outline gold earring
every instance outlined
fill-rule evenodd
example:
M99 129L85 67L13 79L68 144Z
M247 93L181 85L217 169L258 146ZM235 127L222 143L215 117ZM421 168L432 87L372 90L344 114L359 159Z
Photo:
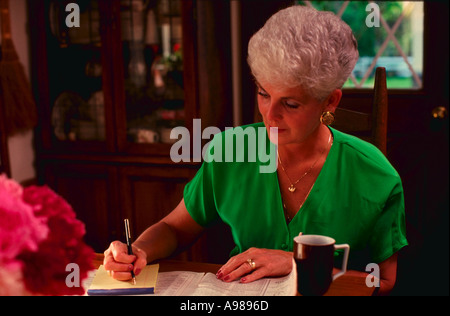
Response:
M320 119L320 122L325 125L328 126L334 123L335 119L335 114L329 111L323 113Z

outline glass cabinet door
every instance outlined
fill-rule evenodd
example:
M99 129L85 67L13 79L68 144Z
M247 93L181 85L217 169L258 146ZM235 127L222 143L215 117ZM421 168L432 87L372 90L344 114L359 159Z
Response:
M102 43L100 33L100 17L98 0L89 0L77 1L78 8L74 11L68 10L69 1L51 0L48 13L50 30L50 35L48 42L49 88L50 96L50 110L53 141L70 143L79 142L105 142L105 116L104 93L102 87L102 58L101 53ZM80 25L71 25L76 22Z
M171 144L175 141L170 139L170 132L175 126L185 126L185 101L183 77L183 58L181 8L181 0L120 0L120 30L122 42L123 66L125 99L126 117L126 137L128 143L152 144L159 143Z

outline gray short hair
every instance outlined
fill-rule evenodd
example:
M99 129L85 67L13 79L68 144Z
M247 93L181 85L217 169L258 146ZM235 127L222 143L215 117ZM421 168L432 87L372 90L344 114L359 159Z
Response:
M271 17L266 23L250 40L248 50L248 62L254 77L260 83L266 82L279 87L286 87L290 88L300 86L305 89L314 97L319 100L323 100L335 89L340 89L350 75L359 57L356 40L349 26L334 14L330 12L318 11L309 7L297 5L280 11Z

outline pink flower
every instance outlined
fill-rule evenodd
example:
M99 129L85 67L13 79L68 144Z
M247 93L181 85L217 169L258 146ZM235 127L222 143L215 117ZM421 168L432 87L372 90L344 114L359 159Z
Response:
M68 288L65 283L67 273L65 270L67 265L71 263L75 263L79 265L81 273L80 278L81 280L87 277L88 271L93 269L92 261L94 256L93 250L84 244L82 239L85 234L85 228L83 223L76 219L76 215L70 205L63 199L46 186L42 187L33 186L24 190L23 195L24 201L32 207L36 216L46 220L50 231L48 238L40 244L38 252L24 254L22 257L26 263L24 270L24 275L29 289L33 291L38 291L43 294L48 294L57 293L65 295L74 294L82 295L85 291L81 288ZM36 273L40 276L36 278Z
M23 188L16 182L7 178L5 174L0 174L0 188L2 188L7 192L13 197L17 198L21 198L23 192Z
M47 237L49 230L45 223L45 219L39 219L35 217L32 207L25 203L23 201L18 193L20 191L13 183L0 176L0 254L0 263L4 262L8 263L15 260L18 255L25 251L37 251L39 243Z
M93 269L92 261L94 256L93 250L84 243L85 228L83 223L76 219L76 214L67 202L46 186L42 187L35 186L24 189L14 182L2 176L0 182L0 278L5 275L10 275L0 282L0 286L16 283L31 293L46 295L83 295L85 290L81 287L67 287L66 282L67 273L66 268L69 263L76 263L80 269L80 280L85 279L89 270ZM5 295L19 291L10 290ZM16 282L19 278L22 282Z

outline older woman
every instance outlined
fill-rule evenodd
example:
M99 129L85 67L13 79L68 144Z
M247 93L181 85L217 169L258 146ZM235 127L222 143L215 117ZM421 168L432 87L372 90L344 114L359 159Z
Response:
M146 263L171 255L175 250L193 241L207 227L221 220L230 226L236 246L231 252L231 259L217 272L217 277L226 282L238 279L244 284L268 276L280 276L288 274L292 268L293 238L300 233L332 236L339 243L349 243L351 248L349 263L356 269L363 270L368 263L378 263L380 267L381 293L391 290L396 280L397 252L407 244L405 234L403 191L400 178L388 161L374 146L329 127L334 118L334 112L342 96L341 88L349 76L358 58L357 44L350 28L335 15L302 6L294 6L276 13L250 40L248 61L258 87L258 104L264 123L245 126L244 130L265 127L268 131L265 136L277 145L278 169L273 173L261 173L259 168L264 162L259 161L233 162L218 162L207 158L196 176L185 188L183 200L168 216L145 231L134 243L135 256L127 256L125 244L114 241L105 253L105 267L116 279L130 279L133 266L137 275ZM228 131L216 136L211 144L212 149L222 145L226 149L230 139ZM248 155L247 146L235 149L244 151L244 156Z

